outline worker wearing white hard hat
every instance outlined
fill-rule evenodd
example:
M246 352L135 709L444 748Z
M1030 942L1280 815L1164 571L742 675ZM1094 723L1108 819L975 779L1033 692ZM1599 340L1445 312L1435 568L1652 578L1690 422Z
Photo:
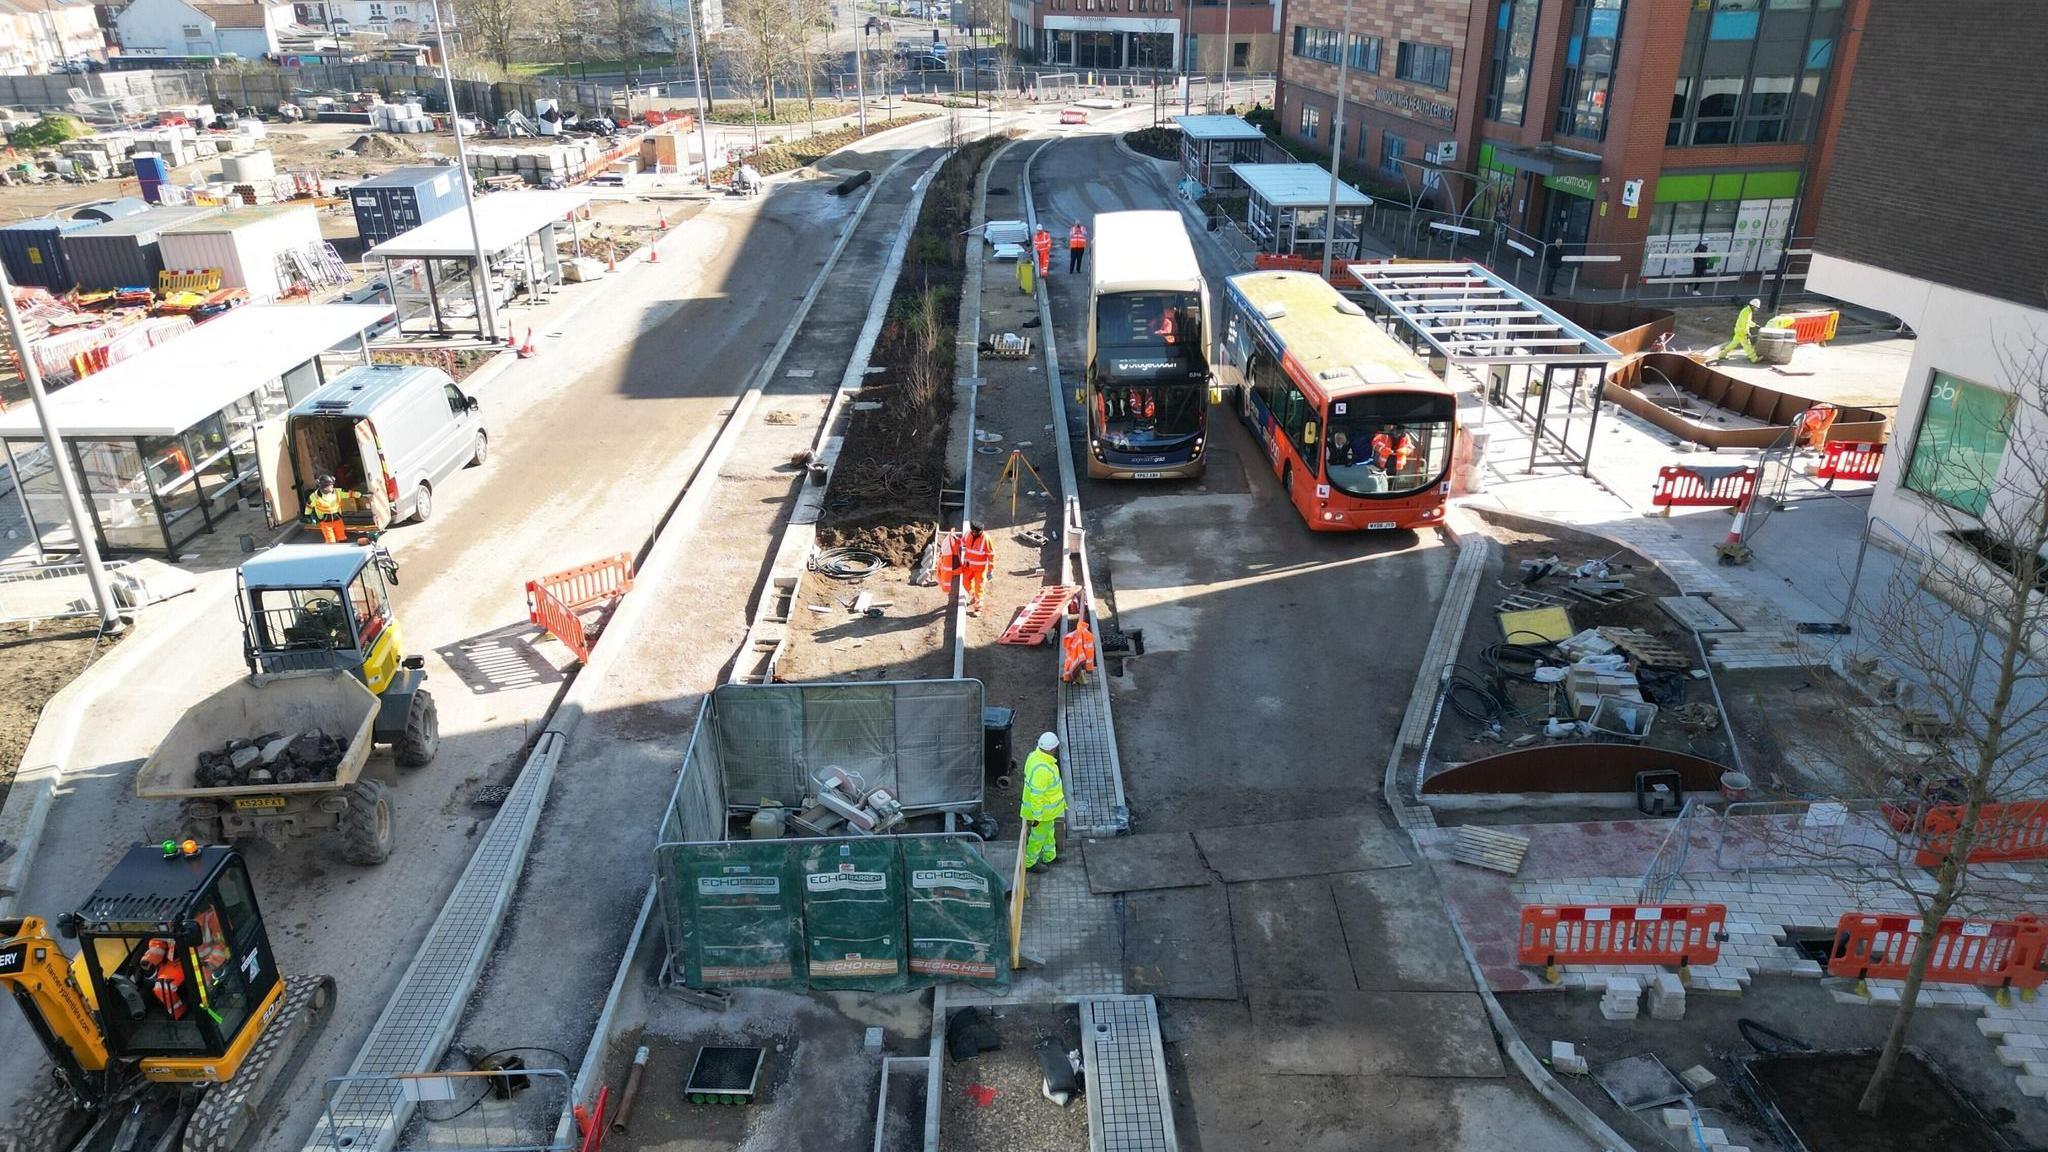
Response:
M1039 871L1057 859L1056 821L1067 809L1059 767L1055 754L1060 742L1056 733L1047 730L1038 739L1036 749L1028 756L1024 764L1020 816L1029 826L1024 863L1028 871Z

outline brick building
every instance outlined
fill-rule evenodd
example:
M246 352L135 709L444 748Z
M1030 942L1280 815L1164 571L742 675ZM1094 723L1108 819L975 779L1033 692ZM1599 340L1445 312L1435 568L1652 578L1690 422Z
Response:
M1028 61L1082 70L1139 70L1178 74L1184 67L1197 75L1215 77L1227 70L1236 77L1276 71L1279 59L1278 8L1266 0L1151 0L1008 0L1009 40Z
M1695 246L1704 241L1723 272L1774 268L1787 236L1809 237L1819 216L1864 0L1405 0L1367 5L1353 1L1343 149L1347 161L1374 168L1385 182L1423 193L1430 205L1508 227L1529 247L1560 237L1576 254L1616 258L1585 268L1589 283L1690 273ZM1289 0L1283 25L1279 123L1286 135L1328 148L1344 0Z

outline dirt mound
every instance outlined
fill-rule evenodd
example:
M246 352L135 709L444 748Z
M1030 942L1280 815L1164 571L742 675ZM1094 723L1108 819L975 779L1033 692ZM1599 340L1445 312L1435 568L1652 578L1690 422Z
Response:
M883 557L893 566L914 567L936 531L936 525L929 520L904 523L897 514L892 513L879 520L820 526L817 542L821 548L851 547L867 550Z
M362 157L374 159L405 159L418 157L419 153L410 143L398 138L378 133L366 133L359 136L347 147L347 151Z

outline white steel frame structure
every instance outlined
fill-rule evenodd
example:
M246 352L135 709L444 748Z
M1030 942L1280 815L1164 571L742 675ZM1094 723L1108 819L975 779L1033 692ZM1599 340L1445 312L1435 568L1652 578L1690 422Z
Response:
M1426 345L1446 371L1455 364L1486 374L1488 403L1507 408L1510 390L1517 395L1517 418L1532 427L1529 470L1536 468L1544 440L1553 441L1564 463L1588 473L1607 367L1622 355L1606 342L1476 262L1350 264L1347 270L1370 298L1371 309L1383 325L1415 346ZM1571 446L1572 423L1580 414L1586 372L1592 372L1591 390L1584 405L1585 433L1583 449ZM1560 373L1568 383L1566 406L1560 414L1550 410ZM1533 417L1527 404L1531 390L1537 392L1538 402ZM1522 387L1511 388L1518 367ZM1541 387L1530 387L1540 371Z

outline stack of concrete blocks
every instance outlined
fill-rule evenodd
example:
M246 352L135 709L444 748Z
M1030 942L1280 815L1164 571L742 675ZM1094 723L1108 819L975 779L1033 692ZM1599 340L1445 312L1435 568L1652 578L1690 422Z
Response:
M471 164L480 180L502 175L519 175L526 183L539 186L564 185L583 177L590 163L607 150L601 144L586 140L567 140L542 147L522 148L501 146L476 148L470 151Z
M417 102L372 104L369 108L371 126L374 130L398 134L416 134L430 132L434 127L434 121L426 115Z
M1674 972L1659 972L1651 982L1647 993L1651 1019L1672 1021L1684 1019L1687 987Z
M1600 1006L1601 1016L1610 1021L1635 1020L1639 1016L1642 984L1635 976L1608 976Z

